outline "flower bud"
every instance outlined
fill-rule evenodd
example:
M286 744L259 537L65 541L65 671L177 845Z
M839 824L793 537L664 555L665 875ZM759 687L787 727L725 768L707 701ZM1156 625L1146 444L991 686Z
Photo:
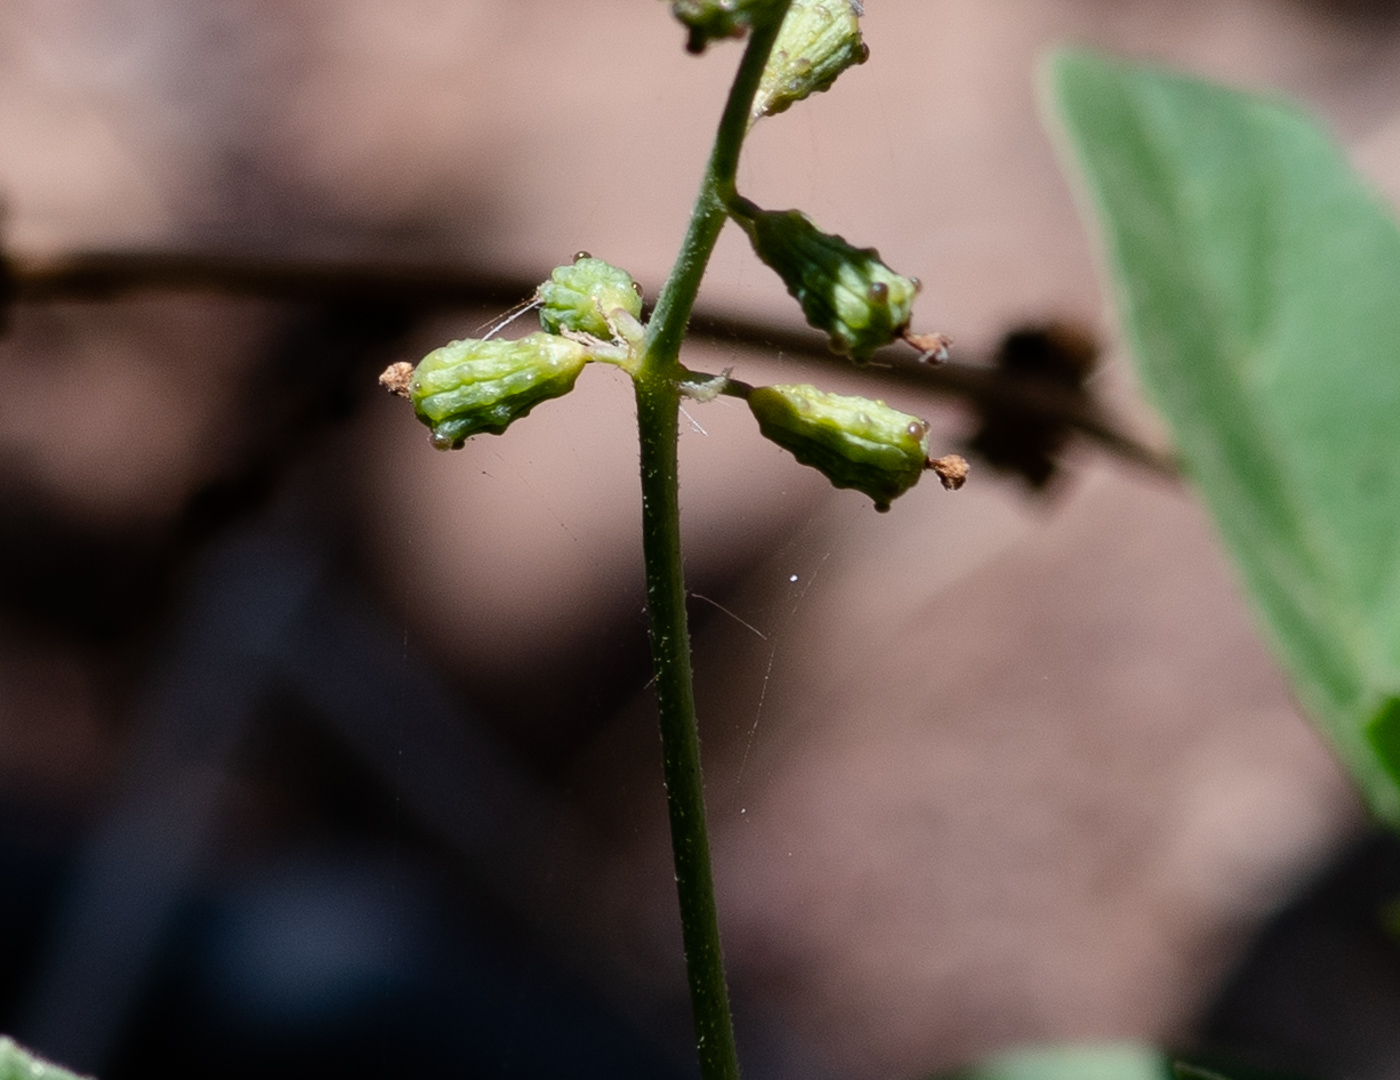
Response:
M581 252L572 264L555 268L549 280L539 287L538 295L541 302L540 321L543 329L556 335L565 331L584 333L605 341L618 337L615 313L621 311L635 321L641 314L642 300L638 287L627 272Z
M828 334L831 349L861 363L868 361L876 349L895 340L908 327L913 299L918 290L918 282L895 273L882 262L875 248L855 248L839 236L824 234L800 211L767 212L742 203L734 208L735 218L748 233L758 257L781 276L789 291L799 302L810 325Z
M753 23L777 7L775 0L672 0L672 10L675 17L688 27L690 32L687 44L688 52L701 53L709 41L720 38L741 37Z
M407 388L417 416L432 429L432 443L439 449L459 449L467 437L482 432L501 434L513 420L527 415L538 403L568 393L590 355L583 345L560 336L537 332L517 340L457 340L428 354L414 369Z
M877 511L887 511L892 500L917 483L928 463L928 423L889 407L882 401L826 393L806 384L759 387L749 393L748 403L764 436L791 452L799 462L821 470L836 487L859 490L874 500Z
M793 0L762 76L752 109L753 118L780 113L809 95L827 90L841 72L868 59L869 51L861 37L858 17L863 11L856 0Z

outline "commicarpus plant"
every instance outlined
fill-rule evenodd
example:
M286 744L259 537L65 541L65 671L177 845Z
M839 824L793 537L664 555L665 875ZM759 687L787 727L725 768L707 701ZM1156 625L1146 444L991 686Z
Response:
M779 275L813 327L826 333L832 349L862 366L878 348L904 338L929 361L945 357L948 341L939 334L914 335L908 330L918 281L892 271L873 248L858 248L821 230L801 211L765 211L736 192L735 175L742 142L754 124L831 85L843 70L866 60L858 0L672 0L672 12L688 29L687 49L699 54L715 39L748 37L681 249L649 319L644 322L642 296L630 274L584 252L556 270L534 295L542 329L515 340L494 338L457 340L428 354L416 367L396 363L380 379L387 388L409 399L438 449L455 449L477 433L499 434L542 402L568 393L587 362L613 363L634 379L638 416L648 608L663 746L664 770L687 970L702 1077L706 1080L734 1080L738 1075L711 875L692 684L679 529L677 466L678 414L683 397L704 402L722 394L746 399L763 435L827 476L835 486L863 492L882 511L932 469L950 490L962 484L967 464L955 455L930 459L928 423L876 400L826 393L810 385L751 386L729 376L690 371L679 360L682 339L709 256L726 221L733 220L747 233L759 258Z

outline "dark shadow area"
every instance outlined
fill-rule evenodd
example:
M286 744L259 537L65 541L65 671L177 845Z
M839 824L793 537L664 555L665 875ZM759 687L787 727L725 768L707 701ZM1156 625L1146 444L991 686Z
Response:
M1400 868L1400 839L1385 833L1369 833L1341 854L1263 928L1201 1022L1201 1044L1232 1061L1323 1078L1378 1080L1395 1076L1400 1057Z
M373 376L422 316L413 302L352 300L290 307L267 345L242 368L208 472L172 518L119 529L73 515L17 473L9 478L0 525L0 613L13 633L81 653L103 672L108 748L117 755L79 803L11 790L0 814L0 1025L59 1061L106 1077L432 1075L685 1077L691 1074L682 992L647 1003L609 977L568 917L570 886L550 883L557 847L582 859L588 843L537 779L550 762L521 759L497 737L498 723L404 646L355 566L356 532L334 464L317 456L375 388ZM619 669L592 665L599 701L611 705L636 679L643 642Z

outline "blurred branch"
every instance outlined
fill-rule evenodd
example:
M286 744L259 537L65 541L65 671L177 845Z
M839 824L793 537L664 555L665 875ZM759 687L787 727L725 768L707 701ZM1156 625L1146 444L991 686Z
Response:
M921 364L914 356L891 351L880 355L880 377L887 382L938 395L959 398L981 410L1024 414L1042 421L1071 428L1122 459L1166 478L1177 479L1180 471L1169 453L1148 446L1123 430L1093 400L1072 389L1047 380L1012 377L994 366L951 361L940 364ZM825 350L812 332L699 311L691 321L691 332L718 341L728 341L748 347L772 347L792 358L850 367L850 361Z
M6 301L24 303L107 299L139 291L220 292L281 301L390 304L418 312L482 305L512 305L534 294L537 280L459 267L365 262L344 262L170 251L85 251L50 258L0 255L0 326ZM1178 476L1172 457L1130 436L1091 399L1068 388L1038 379L1014 378L992 366L954 362L926 366L909 357L894 360L880 372L883 379L928 393L961 399L983 412L1018 413L1074 430L1125 461L1164 477ZM829 354L809 331L700 311L691 319L692 334L745 347L771 347L801 361L847 365L847 360Z
M446 266L331 261L190 252L135 250L79 252L45 259L11 255L12 297L21 302L107 299L126 293L150 290L196 292L215 291L282 301L338 302L363 298L426 309L497 303L514 303L534 292L537 281Z

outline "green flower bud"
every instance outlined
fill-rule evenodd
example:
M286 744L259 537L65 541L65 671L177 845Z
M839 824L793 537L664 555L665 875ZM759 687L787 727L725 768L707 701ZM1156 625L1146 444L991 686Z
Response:
M616 312L625 312L634 322L641 314L642 298L636 284L628 273L586 253L580 253L572 264L556 268L548 281L539 287L538 296L541 302L540 321L544 330L557 335L566 331L584 333L607 342L619 335Z
M753 118L780 113L811 94L827 90L841 72L868 59L869 51L861 37L858 16L864 12L857 0L793 0L763 74L752 108Z
M537 332L517 340L458 340L427 354L407 379L407 393L419 418L433 430L431 440L438 449L459 449L467 437L482 432L501 434L513 420L527 415L540 402L569 393L590 355L583 345L560 336ZM394 390L390 377L393 368L380 380Z
M836 487L859 490L874 500L877 511L887 511L892 500L917 483L928 464L928 423L918 418L889 407L882 401L826 393L806 384L759 387L749 393L748 403L764 436L791 452L799 462L821 470Z
M674 16L689 28L688 51L695 53L702 52L709 41L720 38L741 37L753 23L777 7L775 0L672 0L672 9Z
M831 349L861 363L868 361L876 349L901 336L910 322L912 301L919 288L917 281L899 275L884 264L875 248L855 248L839 236L824 234L801 211L767 212L740 200L733 209L736 220L748 232L757 256L778 274L801 305L809 324L829 335Z

